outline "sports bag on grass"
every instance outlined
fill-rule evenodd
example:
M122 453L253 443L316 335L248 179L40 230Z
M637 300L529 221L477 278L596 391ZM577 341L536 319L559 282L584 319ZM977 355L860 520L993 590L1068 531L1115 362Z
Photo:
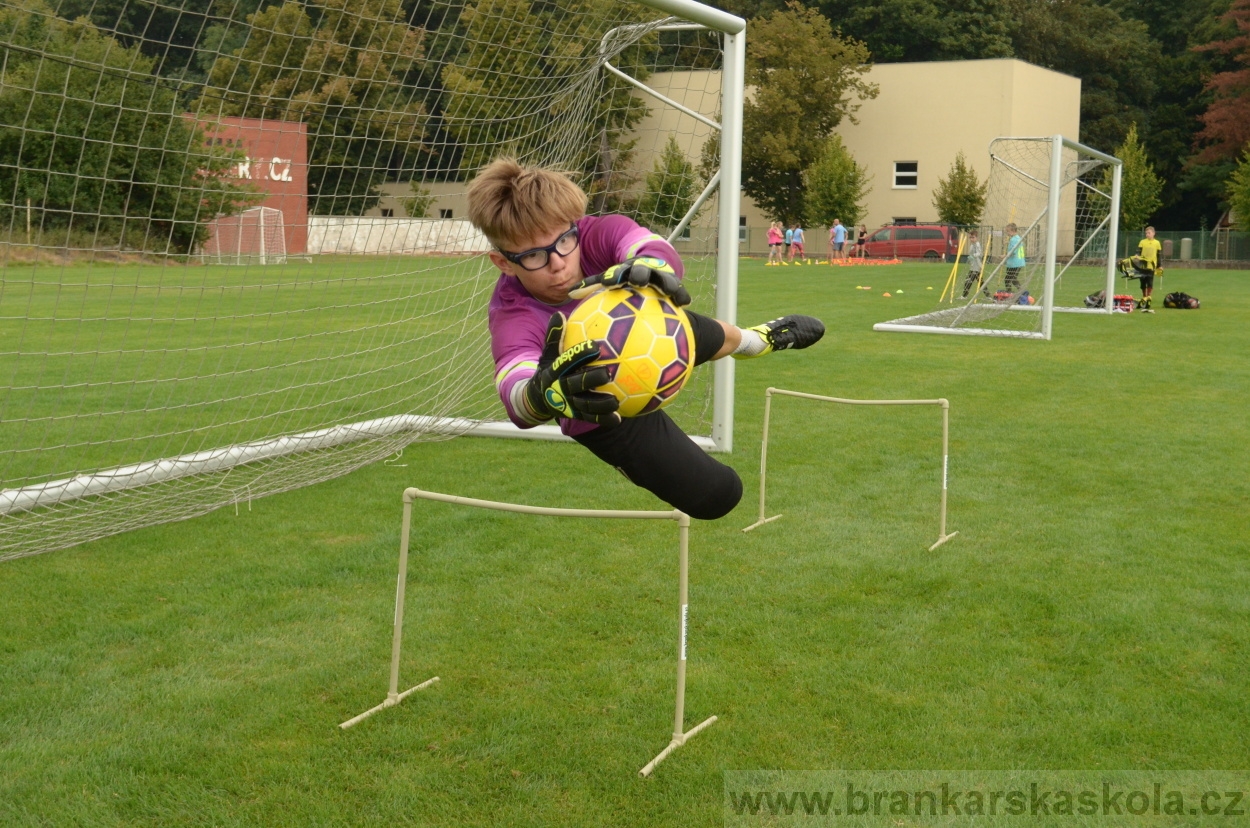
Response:
M1164 307L1168 308L1183 309L1200 309L1200 303L1198 299L1182 292L1174 292L1166 295L1164 299Z

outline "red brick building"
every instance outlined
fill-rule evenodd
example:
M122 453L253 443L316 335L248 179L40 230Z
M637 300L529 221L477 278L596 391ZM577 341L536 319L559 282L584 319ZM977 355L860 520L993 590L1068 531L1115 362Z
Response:
M264 119L222 117L211 122L200 122L210 144L241 149L247 157L235 166L233 177L248 182L268 196L256 206L275 209L281 213L280 222L287 255L302 254L307 250L308 224L307 182L308 176L307 145L307 129L304 123ZM205 244L206 249L217 245L233 247L238 237L240 216L217 219L210 226L210 240Z

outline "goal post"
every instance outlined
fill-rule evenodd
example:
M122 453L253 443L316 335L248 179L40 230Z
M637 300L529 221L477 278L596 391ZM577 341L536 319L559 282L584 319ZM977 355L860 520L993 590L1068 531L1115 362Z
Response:
M998 138L989 144L990 167L984 213L975 229L983 246L981 278L974 284L971 274L955 279L949 302L944 294L937 308L931 312L875 324L873 330L916 333L930 333L1051 340L1054 312L1112 314L1114 303L1122 163L1119 159L1060 135L1042 138ZM963 274L970 274L969 263L956 263Z
M7 368L0 385L0 560L60 548L330 479L385 458L416 442L474 435L564 439L553 426L522 431L507 421L493 384L485 309L500 272L489 264L486 240L465 221L465 190L476 170L499 154L566 171L589 194L592 213L622 212L672 240L684 263L695 310L732 322L736 319L745 21L692 0L562 0L540 5L432 0L410 15L392 2L279 4L191 12L170 0L124 0L76 22L59 17L50 0L0 0L13 23L0 34L0 144L19 149L0 160L0 338ZM668 411L705 449L733 450L734 362L722 359L697 374ZM681 163L663 164L672 144Z

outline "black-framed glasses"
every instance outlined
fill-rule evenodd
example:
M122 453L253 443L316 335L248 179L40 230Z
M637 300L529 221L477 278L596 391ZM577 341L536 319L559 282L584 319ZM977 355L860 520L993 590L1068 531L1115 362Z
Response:
M542 268L548 264L552 252L564 257L569 255L578 247L579 239L579 232L575 223L570 229L557 238L553 244L516 253L500 250L501 255L511 262L528 271L534 271Z

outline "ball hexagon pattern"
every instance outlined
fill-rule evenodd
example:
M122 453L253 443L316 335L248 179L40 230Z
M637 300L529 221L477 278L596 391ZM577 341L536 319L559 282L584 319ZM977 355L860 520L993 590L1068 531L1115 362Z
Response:
M600 357L593 364L607 366L613 381L597 389L613 394L620 403L619 413L624 417L642 416L662 408L674 399L689 377L694 362L694 341L692 329L684 311L672 303L670 299L651 287L631 288L601 290L585 299L568 318L561 346L563 350L587 340L599 342Z

